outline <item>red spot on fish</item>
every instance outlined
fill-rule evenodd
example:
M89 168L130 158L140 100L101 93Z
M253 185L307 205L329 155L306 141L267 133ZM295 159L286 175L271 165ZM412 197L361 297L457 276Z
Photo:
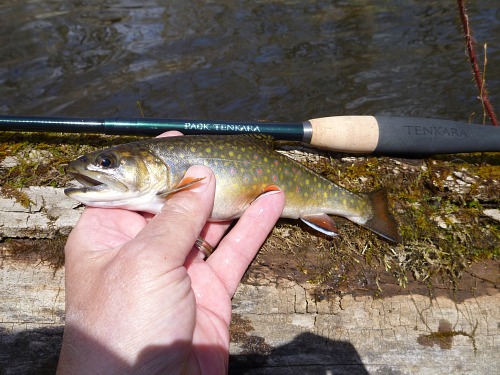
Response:
M297 185L295 191L296 193L300 193L300 187L301 186Z
M279 161L278 160L274 160L274 165L277 165L275 166L279 165Z
M259 176L262 175L263 172L262 169L257 169L257 171L256 171Z
M275 183L278 179L277 175L273 175L272 178Z

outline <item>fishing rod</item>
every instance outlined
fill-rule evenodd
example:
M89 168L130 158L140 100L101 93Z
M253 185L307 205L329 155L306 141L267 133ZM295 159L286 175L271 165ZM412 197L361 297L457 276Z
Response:
M95 133L114 135L132 135L155 136L169 130L177 130L185 134L227 134L256 133L269 135L279 140L296 141L305 143L317 148L350 153L369 153L389 155L409 155L442 154L472 152L500 152L500 129L490 126L470 124L447 120L409 117L363 116L338 116L318 118L300 122L283 123L273 122L251 122L141 118L92 118L56 117L0 115L0 131L46 132Z

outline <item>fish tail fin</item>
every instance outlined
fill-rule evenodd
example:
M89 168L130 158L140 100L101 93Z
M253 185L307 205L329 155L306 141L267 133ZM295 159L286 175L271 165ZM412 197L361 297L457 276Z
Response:
M373 216L362 225L384 238L395 243L400 243L402 239L398 231L398 226L397 222L389 209L387 194L385 190L382 189L365 195L372 208Z

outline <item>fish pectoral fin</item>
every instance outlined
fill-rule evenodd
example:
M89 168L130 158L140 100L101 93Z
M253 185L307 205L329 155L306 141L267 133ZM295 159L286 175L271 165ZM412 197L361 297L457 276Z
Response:
M319 214L315 215L310 215L299 218L305 223L314 229L323 233L330 236L335 236L338 234L338 230L334 221L331 217L325 214Z
M262 195L268 193L272 194L275 193L283 191L277 186L275 185L269 185L264 188L262 192Z
M263 189L261 194L256 197L253 201L256 201L262 197L262 196L267 195L274 194L278 193L282 191L278 186L274 185L270 185L268 186L267 186Z
M205 177L198 178L188 177L184 177L174 189L169 189L171 190L164 189L157 192L156 195L163 197L165 197L172 194L190 187L205 179Z

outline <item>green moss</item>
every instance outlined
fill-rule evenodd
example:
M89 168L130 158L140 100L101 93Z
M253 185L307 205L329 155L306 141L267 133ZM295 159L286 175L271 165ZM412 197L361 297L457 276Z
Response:
M475 338L475 334L478 324L477 320L474 327L470 334L462 330L456 330L452 329L452 325L447 321L442 319L439 323L438 331L429 333L428 335L420 335L417 340L420 345L433 347L431 346L438 345L442 349L451 349L453 345L453 338L457 336L463 336L469 338L471 342L474 353L478 352Z
M56 271L64 265L64 247L68 237L60 235L50 239L37 239L33 240L29 239L7 239L2 245L4 252L9 254L10 257L20 260L30 260L35 259L41 262L47 262L54 268L54 272Z
M23 207L28 208L32 202L31 203L30 199L27 194L26 194L18 189L16 189L11 186L7 184L4 184L4 185L0 187L0 195L6 198L12 198L19 202Z
M477 156L467 160L451 156L441 159L414 160L356 157L342 158L326 154L321 160L308 166L333 181L353 191L368 191L383 187L388 190L391 206L399 222L403 243L398 245L387 243L365 229L341 219L336 219L340 224L340 236L332 240L326 239L320 243L311 243L310 237L318 234L302 231L294 234L290 246L294 256L298 257L301 271L308 276L310 282L319 284L326 283L339 288L344 284L355 285L361 283L376 284L377 289L384 290L384 284L381 280L381 273L389 273L400 287L406 287L415 280L424 283L430 283L437 278L452 286L458 285L465 270L476 261L487 259L500 259L500 236L499 223L484 216L482 212L485 207L498 207L499 199L497 186L500 180L500 158L496 155L484 157L477 163ZM314 248L318 263L314 264L305 253ZM354 271L364 269L364 276ZM484 160L492 161L491 165L485 164Z

